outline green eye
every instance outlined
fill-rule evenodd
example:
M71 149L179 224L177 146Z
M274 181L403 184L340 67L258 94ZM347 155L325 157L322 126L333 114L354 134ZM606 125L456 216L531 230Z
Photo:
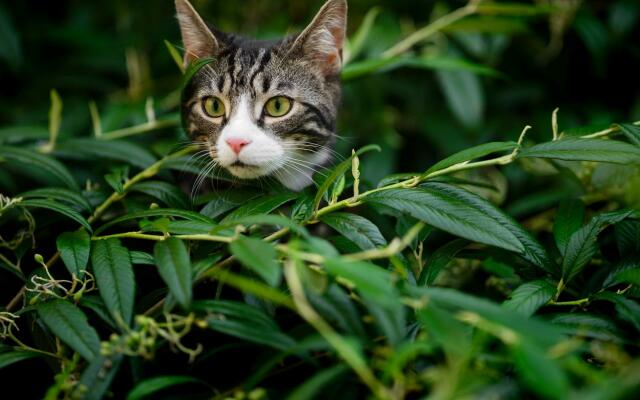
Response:
M265 106L265 110L266 114L272 117L281 117L289 113L292 107L292 103L290 99L284 96L278 96L272 98L268 100Z
M207 97L203 99L203 109L207 115L214 118L221 117L225 115L225 107L223 101L216 97Z

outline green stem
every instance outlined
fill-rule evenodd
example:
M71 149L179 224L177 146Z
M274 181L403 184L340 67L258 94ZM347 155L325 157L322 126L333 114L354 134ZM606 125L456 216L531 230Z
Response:
M589 134L581 137L584 138L590 139L596 138L605 137L613 133L618 133L621 129L619 125L615 125L610 128ZM633 123L632 124L636 126L640 126L640 121L637 121Z
M131 127L126 128L103 133L96 137L101 140L114 140L145 133L156 130L172 127L178 126L178 122L174 120L155 120Z
M565 301L559 302L554 300L550 300L547 304L549 305L560 306L580 306L585 304L589 302L591 300L588 298L584 298L582 299L571 301Z
M18 338L11 334L9 337L12 340L17 344L21 350L42 354L53 358L59 359L63 358L59 356L59 355L45 351L37 349L27 345L18 339Z

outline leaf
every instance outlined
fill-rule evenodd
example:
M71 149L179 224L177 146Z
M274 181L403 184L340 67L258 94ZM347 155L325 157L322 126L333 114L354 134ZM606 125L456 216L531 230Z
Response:
M114 219L97 229L96 230L94 235L98 235L107 229L113 226L130 220L154 217L171 217L180 218L193 221L206 223L211 225L215 225L215 222L209 218L203 215L194 212L175 209L167 209L158 208L154 209L129 213L121 217Z
M0 369L4 368L14 363L33 358L42 356L41 354L34 352L22 350L16 350L14 351L9 351L0 353Z
M619 124L617 125L625 136L634 144L640 146L640 127L633 124Z
M5 143L10 144L15 143L19 143L32 140L36 141L48 139L49 133L46 127L40 126L11 126L9 127L0 128L0 144Z
M313 205L314 210L317 209L320 203L327 192L331 188L335 181L345 174L347 170L351 169L353 158L374 150L381 151L380 147L376 145L368 145L355 152L352 152L352 155L336 166L320 186L314 199Z
M467 149L450 156L434 165L425 172L424 176L428 175L434 172L442 170L454 165L457 164L481 158L491 154L499 152L512 151L519 145L514 142L491 142Z
M148 151L142 147L129 141L88 139L84 138L82 139L73 139L64 141L56 146L56 153L68 158L76 160L95 161L97 159L104 159L120 161L142 169L145 169L153 164L158 160Z
M250 201L227 215L220 223L225 224L243 217L258 214L268 214L285 204L296 198L298 194L292 193L281 193L276 195L265 196Z
M623 142L612 140L596 139L574 138L570 137L565 139L539 144L528 148L522 149L518 156L521 158L528 158L532 157L570 161L594 161L624 164L640 163L640 148Z
M182 90L186 87L194 76L195 76L198 71L208 64L215 61L215 58L209 58L199 58L195 60L187 66L186 70L184 73L182 83Z
M295 345L295 341L290 337L280 331L277 325L273 319L258 309L243 303L219 300L204 300L193 302L192 309L208 313L205 317L210 329L219 332L251 342L275 348L281 350L287 350Z
M16 197L27 199L33 199L31 198L53 200L57 202L62 202L85 211L91 212L93 208L87 199L77 192L62 188L44 188L40 189L37 189L22 193Z
M80 377L79 383L74 392L72 398L80 398L83 400L100 400L104 397L120 367L124 358L123 354L117 354L111 357L98 356L85 368Z
M153 197L163 202L168 207L179 209L190 209L190 201L181 189L173 185L160 181L147 181L145 182L137 183L130 188L130 191L135 192L143 193Z
M92 232L92 228L88 222L83 216L73 209L68 206L51 200L37 199L28 199L18 203L22 206L40 208L50 210L56 212L65 216L77 222L87 229L90 232Z
M360 54L370 34L376 20L381 11L380 7L371 7L364 17L358 29L353 35L347 46L348 50L345 55L344 65L349 65L349 61L357 58Z
M360 261L351 261L340 258L330 258L325 261L324 266L325 270L331 275L345 279L355 286L358 291L363 295L381 305L391 307L395 306L399 299L394 284L395 279L391 273L372 263Z
M230 244L230 249L233 255L244 265L260 276L266 282L273 287L278 286L281 280L282 270L280 266L276 261L277 256L275 248L270 244L259 239L249 237L241 236Z
M454 318L452 314L436 305L431 304L418 311L418 318L421 324L429 333L437 343L441 345L447 353L462 358L467 357L471 349L471 334L472 330L461 322Z
M173 44L167 40L164 40L165 45L171 57L174 61L180 70L183 74L185 73L185 69L183 59L180 54L179 52Z
M520 286L511 293L510 299L504 302L503 306L508 309L515 311L526 316L532 316L542 306L552 299L556 293L556 289L549 283L543 280L537 280L525 283Z
M321 217L320 220L330 226L344 236L356 244L360 249L365 250L386 246L387 242L380 232L377 226L367 219L358 215L349 213L331 213Z
M175 238L170 238L164 241L158 242L154 247L154 255L158 270L162 278L169 288L170 292L185 310L189 309L192 298L192 278L191 263L188 251L183 241Z
M150 397L156 393L167 388L180 385L198 383L203 384L203 382L198 379L188 376L168 375L166 376L159 376L143 380L136 385L128 394L126 398L128 400L139 400Z
M91 240L89 234L84 230L80 230L73 232L67 232L62 234L58 237L56 242L57 248L65 265L70 273L80 278L83 274L83 270L85 270L89 259L91 244Z
M432 285L435 280L443 269L455 258L456 254L469 245L468 241L461 239L456 240L452 241L433 252L429 257L418 279L418 285L423 286L427 286Z
M554 235L557 246L563 256L564 255L571 236L579 229L582 227L585 214L585 205L580 199L566 199L561 201L557 212L554 224Z
M339 364L332 367L320 371L300 385L287 396L285 400L312 400L320 397L322 389L349 371L348 367L343 364Z
M35 307L39 316L51 331L66 344L88 361L90 361L99 356L100 346L100 340L95 329L88 324L86 315L77 307L67 301L59 299L54 299L46 302L37 303Z
M307 230L294 221L286 217L279 215L257 214L255 215L250 215L236 219L226 221L224 225L220 225L213 231L215 232L224 229L232 228L238 225L250 226L257 225L271 225L278 228L285 227L298 234L307 238L309 234Z
M571 236L567 245L565 255L562 266L562 274L565 285L574 277L589 263L598 250L597 243L597 237L608 225L615 224L622 221L633 214L633 210L622 210L601 214L593 217L589 223L577 231Z
M624 257L636 257L640 256L640 220L626 220L615 225L615 239L620 255Z
M7 13L4 8L0 8L0 60L6 61L13 71L17 71L23 60L22 49L19 36L10 16Z
M117 322L120 317L125 324L130 324L132 318L134 305L135 287L135 279L128 249L121 245L119 240L115 239L108 239L95 242L91 258L92 264L97 286L101 296L107 308L114 317Z
M529 388L544 398L559 399L566 399L568 394L569 381L564 370L555 361L545 354L545 350L533 345L524 339L511 346L511 351L515 361L517 373Z
M639 333L640 331L640 304L634 300L626 298L622 295L615 293L604 291L595 295L593 299L599 299L608 301L614 303L616 310L620 317L630 322Z
M214 198L201 209L200 213L210 218L214 219L225 213L238 207L259 196L261 193L257 191L249 190L236 190L232 191L214 193Z
M465 126L469 128L479 126L483 119L485 104L484 92L478 76L472 72L462 71L448 71L440 70L436 72L436 76L449 107L458 120Z
M150 254L145 252L137 251L130 251L130 253L131 263L135 265L155 265L155 261L153 255Z
M71 190L78 191L79 187L71 174L65 166L55 159L49 156L32 151L14 147L4 146L0 146L0 160L5 159L11 162L32 166L54 177L58 181L62 183Z
M114 191L120 195L124 194L124 185L128 179L129 171L129 166L124 166L122 167L118 167L112 168L110 173L104 176L105 180Z
M481 198L463 190L449 185L438 183L430 183L422 187L411 189L394 189L377 192L367 197L365 201L370 203L381 204L408 214L435 227L455 235L477 242L495 246L520 253L524 253L524 246L516 235L503 224L499 223L486 209L492 209L494 215L503 213ZM513 222L511 224L515 229L523 230ZM508 220L506 214L503 219ZM472 202L467 201L472 198Z

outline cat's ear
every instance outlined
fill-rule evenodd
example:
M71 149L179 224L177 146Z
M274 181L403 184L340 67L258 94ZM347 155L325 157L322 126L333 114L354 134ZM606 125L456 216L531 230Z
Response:
M218 42L212 32L190 3L186 0L175 0L175 4L185 52L184 59L185 66L197 59L206 57L213 56L218 52L219 46Z
M327 76L338 74L342 66L343 48L346 34L347 16L347 4L346 0L328 0L309 25L296 39L292 48L293 51L301 51L304 57L310 58L323 72Z

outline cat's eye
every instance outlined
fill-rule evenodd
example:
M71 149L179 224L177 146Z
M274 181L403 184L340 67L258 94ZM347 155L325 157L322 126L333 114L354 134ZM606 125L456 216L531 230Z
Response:
M265 110L266 114L272 117L280 117L284 116L289 113L292 107L292 101L288 98L284 96L279 96L269 99L265 105Z
M221 117L225 115L225 108L224 104L220 98L216 97L207 97L203 99L203 108L205 113L212 118L216 118Z

